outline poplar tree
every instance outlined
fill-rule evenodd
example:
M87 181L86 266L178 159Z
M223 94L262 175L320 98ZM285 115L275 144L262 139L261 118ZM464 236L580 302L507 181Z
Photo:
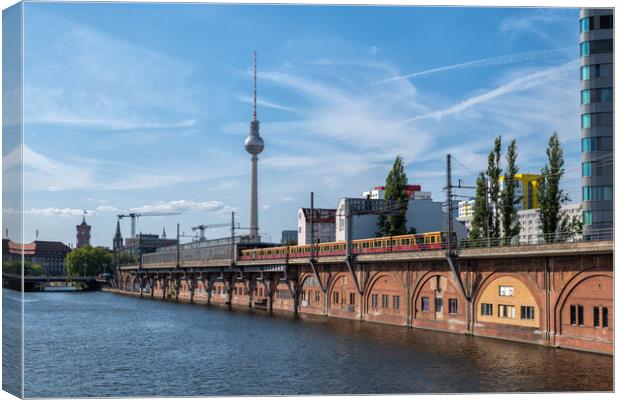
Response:
M512 238L520 233L520 224L518 220L516 206L521 199L517 199L515 194L516 184L515 176L519 169L516 163L517 154L516 149L516 140L512 140L508 147L506 157L507 165L503 183L504 183L500 198L501 224L503 233L502 238L505 243L509 243Z
M401 157L397 155L392 168L387 177L385 187L385 200L394 200L397 205L396 215L392 215L382 218L380 217L378 222L379 232L385 235L401 235L407 233L406 222L406 214L408 203L408 196L406 191L406 187L408 182L404 169L403 161Z
M489 154L488 159L487 176L489 181L488 188L489 193L488 195L490 219L490 232L488 232L488 236L492 239L499 239L500 235L500 188L499 184L502 171L500 166L501 156L501 136L499 136L495 139L494 148Z
M488 180L484 173L480 173L476 182L476 193L474 203L474 208L472 218L471 229L469 233L469 239L476 240L486 239L488 236L488 226L490 215L488 207L488 199L487 195L488 185Z
M548 160L544 167L541 170L541 176L538 181L538 201L540 209L540 218L543 235L548 241L557 231L562 218L561 205L569 200L568 196L560 187L560 181L565 172L564 167L563 153L557 132L553 132L549 140L546 152Z

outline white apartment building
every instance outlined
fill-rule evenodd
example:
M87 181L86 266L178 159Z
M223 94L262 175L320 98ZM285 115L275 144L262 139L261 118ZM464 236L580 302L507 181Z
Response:
M521 228L519 236L519 243L537 243L541 240L542 228L540 218L540 211L537 207L536 209L522 210L517 212L518 218ZM564 214L568 216L569 220L575 217L580 221L582 220L582 208L581 203L572 203L561 206L561 209Z
M421 187L418 185L407 185L407 192L410 198L416 200L432 200L431 192L425 191L421 191ZM362 198L373 199L385 199L385 190L383 186L379 186L374 188L373 190L366 191L362 193Z
M316 243L334 242L336 229L335 227L336 213L336 209L320 209L314 208L314 239ZM310 218L311 212L311 208L298 208L298 245L303 245L310 244L311 236L311 222Z

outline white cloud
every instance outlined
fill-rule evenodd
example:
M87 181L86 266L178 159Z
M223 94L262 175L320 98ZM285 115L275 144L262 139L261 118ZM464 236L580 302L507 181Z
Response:
M374 45L370 47L368 53L371 55L376 55L380 53L381 51L381 49L377 46Z
M273 109L286 111L294 113L299 113L300 111L298 109L284 105L276 103L272 101L268 100L262 96L259 98L257 98L257 107L264 107ZM244 95L240 95L236 97L238 100L248 104L253 104L253 97Z
M113 206L105 205L101 205L96 208L96 210L99 212L118 212L119 210L119 209Z
M49 207L47 208L32 208L24 210L24 214L27 214L39 216L54 216L61 217L82 216L85 212L89 215L94 215L98 214L94 211L72 208L61 208Z
M294 202L295 200L295 198L291 196L287 196L280 198L280 201L285 202Z
M515 92L523 91L542 84L555 77L570 74L577 70L580 61L577 59L561 65L548 68L539 71L535 73L529 73L513 80L496 88L481 94L473 96L454 105L445 109L431 112L401 121L403 123L431 118L439 119L448 116L460 113L472 107L495 99L502 96Z
M199 110L192 101L194 92L191 83L192 66L187 63L150 49L115 37L87 26L45 11L35 10L28 15L32 25L39 27L35 30L28 30L29 39L25 53L25 62L28 66L28 80L24 88L24 122L31 123L57 124L100 129L130 129L135 130L184 128L195 124L194 114Z
M565 41L565 37L559 38L553 35L555 34L561 37L564 32L547 28L550 26L557 27L563 25L561 22L572 21L574 17L561 15L561 10L546 9L548 10L539 10L535 15L519 16L513 16L502 19L499 28L500 32L509 34L513 36L518 36L524 34L529 34L555 46Z
M501 66L509 64L546 59L559 55L563 55L569 50L575 50L574 47L567 47L547 50L519 52L495 57L486 58L465 62L439 67L397 76L373 82L369 85L374 85L399 80L424 76L448 71L494 66Z
M272 207L271 205L267 204L265 205L263 205L262 208L263 210L267 211L271 209Z
M197 211L214 212L233 210L232 208L225 206L221 201L204 201L200 202L189 200L174 200L172 201L155 203L133 208L129 208L131 212L193 212Z

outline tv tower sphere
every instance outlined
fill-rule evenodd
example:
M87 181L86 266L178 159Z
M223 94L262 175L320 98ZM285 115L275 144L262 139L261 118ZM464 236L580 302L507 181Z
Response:
M258 130L259 121L251 121L251 128L250 133L246 139L244 144L247 152L252 155L257 155L263 151L264 147L264 143L263 139L259 135Z

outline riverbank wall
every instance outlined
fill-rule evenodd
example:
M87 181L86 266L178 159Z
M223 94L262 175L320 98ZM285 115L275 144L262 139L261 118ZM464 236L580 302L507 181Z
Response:
M583 254L574 256L526 257L493 259L459 260L460 282L445 261L440 258L410 262L366 262L353 271L338 263L324 263L316 266L300 265L278 270L271 266L271 271L247 272L231 271L227 272L178 270L165 273L145 271L121 271L118 278L119 289L111 291L122 294L172 301L225 306L318 315L486 337L607 354L613 354L613 254Z

